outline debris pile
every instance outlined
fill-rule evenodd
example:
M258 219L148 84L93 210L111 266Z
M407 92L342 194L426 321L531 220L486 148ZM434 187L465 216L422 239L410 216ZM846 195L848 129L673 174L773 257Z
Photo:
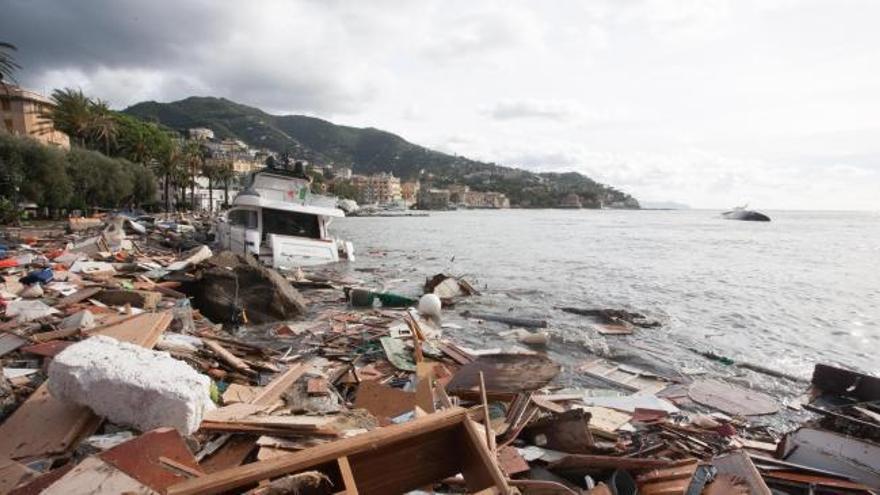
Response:
M681 494L865 494L880 488L880 378L817 364L808 395L800 405L780 404L776 398L738 384L707 377L671 378L599 357L566 370L545 353L549 335L547 319L468 311L467 318L502 323L533 351L510 352L470 349L446 336L438 314L452 303L479 295L464 278L440 275L427 279L425 299L354 287L344 281L271 270L244 256L213 252L201 243L199 219L157 219L143 220L71 220L68 230L9 230L0 249L2 321L0 325L0 493L337 493L388 494L417 491L438 493ZM611 326L654 328L661 324L627 311L562 308ZM776 414L787 406L805 409L814 418L785 434L755 419ZM576 388L562 386L565 373L585 377L596 386Z

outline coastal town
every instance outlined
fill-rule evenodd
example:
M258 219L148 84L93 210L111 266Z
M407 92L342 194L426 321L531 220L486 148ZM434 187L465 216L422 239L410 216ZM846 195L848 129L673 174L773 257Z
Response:
M678 218L653 216L630 194L575 171L531 171L428 149L380 129L340 125L308 115L276 115L220 97L192 96L173 102L140 101L118 111L101 97L70 86L40 93L12 82L15 46L0 41L0 372L0 495L225 494L272 495L877 495L880 491L880 377L843 364L833 353L810 354L807 369L782 360L760 360L762 339L740 322L748 318L767 328L778 322L746 314L708 285L715 280L733 284L713 264L709 284L698 278L691 255L692 238L664 236ZM712 298L725 330L746 341L747 352L732 354L717 336L686 319L700 291ZM774 224L721 221L759 214L741 207L711 219L694 217L702 235L733 231L738 244L753 243L755 229ZM600 260L601 244L617 233L636 249L631 258L609 242L614 261ZM645 258L668 269L628 285ZM653 290L668 296L641 308L626 293ZM510 120L530 105L508 105L484 112ZM683 262L648 244L655 239L687 254ZM553 107L531 109L538 119L568 119ZM682 271L688 284L684 296L673 291L674 268ZM649 231L631 229L638 216L648 217ZM742 272L745 258L737 251L729 263ZM498 232L516 229L520 238L501 238ZM726 243L712 237L712 257ZM559 252L586 252L579 260ZM447 231L428 237L443 222Z
M263 147L255 147L237 138L217 136L210 127L158 128L154 123L140 124L152 126L156 132L167 133L168 146L180 151L166 153L177 153L177 163L162 163L161 151L150 157L144 155L145 142L126 150L125 136L119 135L122 127L111 113L91 118L104 123L104 130L81 131L73 140L98 152L144 162L148 169L163 171L153 175L155 193L150 197L137 198L139 204L153 209L184 210L215 212L229 205L230 198L243 188L249 174L277 163L287 166L300 165L311 179L313 193L333 195L344 201L344 208L352 214L358 207L366 207L363 212L419 210L496 209L530 206L529 199L513 205L506 194L483 187L477 188L421 169L411 177L403 178L387 172L360 173L358 164L342 165L313 162L292 152L281 152ZM87 97L71 90L57 91L54 98L6 83L0 94L0 120L7 135L29 138L51 147L69 151L72 138L57 128L59 115L70 115L70 107L86 105ZM619 198L615 193L603 198L590 200L575 193L564 194L549 206L560 208L631 208L639 206L636 202ZM20 205L25 210L45 212L48 205L27 201ZM8 170L0 180L12 189L15 178ZM100 142L94 137L96 132L103 132ZM56 112L59 103L66 107ZM67 122L67 126L85 125Z

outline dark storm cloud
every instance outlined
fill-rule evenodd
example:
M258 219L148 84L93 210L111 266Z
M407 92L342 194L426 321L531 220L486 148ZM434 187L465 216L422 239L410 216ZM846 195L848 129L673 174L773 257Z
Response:
M349 113L373 97L375 85L366 78L346 78L340 72L346 65L352 75L357 75L358 66L334 58L331 49L328 57L319 56L312 45L317 35L331 34L335 43L350 40L342 25L333 23L333 5L262 2L258 5L200 0L163 1L103 0L71 1L35 0L4 0L0 21L0 39L18 45L17 58L23 68L17 78L24 84L39 87L55 84L83 85L88 90L116 97L116 105L130 104L141 98L176 99L188 96L194 91L225 97L277 111Z

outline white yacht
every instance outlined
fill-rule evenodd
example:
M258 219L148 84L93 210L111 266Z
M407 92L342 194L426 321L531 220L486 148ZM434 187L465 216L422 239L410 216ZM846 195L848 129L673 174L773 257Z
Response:
M217 220L216 227L217 240L221 248L238 253L252 253L263 262L276 268L288 269L334 262L344 259L354 260L354 250L351 243L334 239L329 235L328 228L333 218L344 217L344 212L336 207L336 198L310 194L310 180L300 171L293 171L283 168L266 168L250 175L247 187L237 194L230 209Z

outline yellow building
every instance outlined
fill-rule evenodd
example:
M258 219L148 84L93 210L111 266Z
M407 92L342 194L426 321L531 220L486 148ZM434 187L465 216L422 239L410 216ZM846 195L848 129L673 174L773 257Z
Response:
M420 188L420 182L417 180L413 181L407 181L401 183L401 195L406 204L409 205L415 204L417 201Z
M383 205L393 203L401 199L402 195L400 179L388 173L382 173L369 176L353 175L351 179L352 185L358 189L358 201L362 204L376 204Z
M69 136L55 129L51 121L43 117L53 106L52 101L43 95L11 85L0 83L0 115L1 129L12 134L31 137L45 144L59 146L65 149L70 149Z

